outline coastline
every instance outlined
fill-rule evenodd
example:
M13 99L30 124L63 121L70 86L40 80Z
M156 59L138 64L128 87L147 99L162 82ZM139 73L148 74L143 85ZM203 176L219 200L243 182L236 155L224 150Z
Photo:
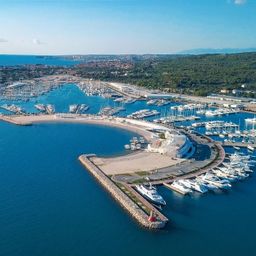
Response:
M223 159L216 159L213 153L206 164L203 160L201 166L198 170L192 170L193 163L187 159L181 159L173 158L164 154L149 152L138 150L132 154L128 154L120 156L115 156L107 158L100 158L94 155L83 155L79 156L79 160L82 164L99 182L112 196L124 208L143 226L150 229L159 229L164 227L169 220L133 189L134 184L141 184L146 182L145 177L157 176L157 180L152 180L152 184L161 185L172 181L181 177L193 177L199 173L203 173L207 171L206 166L213 163L220 164L219 160L223 161ZM8 122L17 125L31 125L35 123L74 123L89 124L113 127L131 131L144 137L148 143L154 142L155 134L151 130L163 129L163 132L172 129L148 122L128 119L127 118L86 115L66 114L61 114L51 115L32 115L8 116L7 119L4 115L0 116L0 120ZM186 166L187 172L180 175L172 173L174 169L180 170L182 164ZM214 145L214 143L208 139L204 138L204 142L201 138L198 143L211 143L208 145ZM156 221L150 221L151 214L156 215ZM137 182L130 182L128 177L132 177Z

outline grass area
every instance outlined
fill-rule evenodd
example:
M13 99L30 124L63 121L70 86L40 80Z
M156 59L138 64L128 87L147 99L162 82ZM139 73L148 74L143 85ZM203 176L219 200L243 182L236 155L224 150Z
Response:
M144 205L143 204L136 196L125 188L121 183L115 182L115 183L129 198L140 208L148 215L149 215L151 210L147 207Z
M141 179L138 179L134 181L131 183L129 184L140 184L145 182L145 179L143 178L139 178Z
M140 176L146 176L150 174L149 172L143 171L138 171L140 172L136 172L134 173Z

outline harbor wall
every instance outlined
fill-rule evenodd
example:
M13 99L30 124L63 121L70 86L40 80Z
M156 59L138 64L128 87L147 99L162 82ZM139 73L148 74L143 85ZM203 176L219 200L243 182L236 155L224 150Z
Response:
M168 221L164 221L158 218L156 222L150 222L148 219L149 216L130 198L109 178L95 165L89 159L91 155L81 155L79 158L80 161L85 167L98 181L113 197L117 202L119 202L122 207L127 210L130 215L135 219L143 226L150 229L160 229L164 227Z

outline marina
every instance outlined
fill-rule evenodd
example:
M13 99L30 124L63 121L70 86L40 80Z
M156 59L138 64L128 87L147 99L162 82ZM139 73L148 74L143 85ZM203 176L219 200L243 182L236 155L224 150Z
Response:
M170 1L162 0L1 0L0 17L1 22L0 39L0 256L243 256L256 256L255 232L256 228L256 45L256 0L193 0Z
M214 116L218 116L229 115L234 114L239 112L239 110L233 109L235 110L230 109L226 109L222 108L224 109L209 110L205 112L205 116L210 117Z
M106 108L102 108L99 113L99 115L106 116L112 116L117 114L122 111L124 111L126 110L122 107L114 107L116 108L110 107L104 107Z
M40 122L69 122L106 125L115 126L125 129L132 130L143 136L139 138L133 137L130 143L143 143L147 142L148 145L145 150L131 156L118 157L105 159L96 157L95 155L91 155L88 161L85 155L79 158L86 167L91 170L92 174L98 178L106 181L99 181L104 185L123 207L125 207L128 211L133 216L144 226L150 228L164 228L166 221L158 223L158 219L156 215L156 210L147 211L147 217L141 215L139 210L142 202L138 201L138 218L134 213L134 207L130 208L128 205L132 204L126 201L126 205L124 203L124 197L117 197L115 193L116 189L109 189L109 184L112 182L125 185L132 184L131 181L125 182L125 175L129 173L133 175L139 170L144 173L140 178L144 177L156 169L160 170L163 168L171 168L165 174L158 177L158 181L154 177L154 184L162 184L169 181L169 177L173 175L171 167L184 161L189 161L184 158L189 150L193 150L193 146L188 138L180 133L175 132L169 128L144 121L135 121L128 119L121 118L109 119L92 115L64 114L59 113L54 115L40 115L14 116L7 119L3 116L2 120L11 122L17 124L32 124ZM156 192L156 188L152 187L146 188L144 184L134 186L136 190L144 197L152 203L159 203L166 206L164 199ZM220 160L212 155L208 162L202 163L206 166L197 166L195 170L191 173L190 169L186 176L196 177L195 176L206 172L205 167L209 168L209 164L217 166L222 162L223 156ZM190 181L190 187L187 189L196 189L196 191L202 192L202 186L195 182ZM162 131L165 133L165 138L157 139L155 131ZM169 143L180 143L178 150L170 148ZM155 149L154 143L162 142L162 146L158 145ZM180 159L169 158L170 156L179 156ZM116 178L121 174L123 175L123 179ZM150 225L146 223L146 219L150 220ZM221 151L217 151L219 156ZM107 177L111 174L111 178ZM133 176L129 176L130 180ZM210 144L213 141L209 140ZM194 134L194 140L196 139Z
M86 95L83 91L80 99L77 93L78 102L73 98L60 104L52 99L48 101L42 97L36 101L32 99L21 104L20 102L6 103L22 107L26 111L22 114L2 113L1 120L18 125L40 126L50 124L74 124L98 125L104 127L114 127L136 133L120 145L124 155L120 156L110 156L106 157L96 154L96 147L84 154L82 148L75 157L83 156L90 159L90 165L99 170L118 191L118 194L122 194L128 201L116 197L110 193L117 203L142 226L148 229L159 229L172 230L175 222L179 220L179 214L173 210L177 200L203 202L212 198L212 194L217 195L215 204L227 193L236 195L236 187L244 186L254 178L254 158L246 159L240 154L239 162L243 162L243 166L237 166L238 158L232 154L225 155L224 151L235 150L245 150L245 155L254 155L254 151L248 149L248 145L255 148L253 141L254 128L252 124L244 121L240 114L238 119L232 118L239 114L214 117L208 120L202 112L197 113L201 109L183 110L183 116L179 116L178 110L165 109L175 104L181 104L176 102L166 106L148 105L146 100L137 100L131 104L125 104L125 110L112 114L119 108L124 107L121 97L112 98L105 95ZM162 135L163 130L172 128L181 134L185 134L194 146L184 159L180 158L175 155L166 156L155 152L164 152L167 145L157 138ZM137 190L136 186L141 185L148 187L153 186L167 205L157 205ZM72 96L73 92L80 93L80 89L69 85L47 92L55 97L58 91L65 90L63 94ZM128 118L128 115L140 110L159 111L157 116L141 116L139 111L139 119ZM77 111L78 107L83 105L90 106L85 112ZM173 126L174 122L164 122L163 119L178 120L179 126ZM52 105L53 113L45 110L47 105ZM218 135L223 133L228 132L223 139ZM151 126L143 129L144 122ZM246 114L246 118L252 118L253 115ZM94 176L87 166L86 171ZM105 107L107 112L100 113ZM155 122L158 115L161 120ZM205 158L201 159L203 150ZM98 105L95 109L95 99ZM39 109L35 108L38 103ZM205 110L203 105L201 111ZM2 101L2 105L7 102ZM152 152L147 152L148 148ZM109 142L108 146L113 143ZM180 225L186 220L185 218Z
M144 118L156 116L160 114L161 113L156 110L143 109L138 111L137 111L127 116L129 118L138 119L142 119Z
M24 112L24 110L20 107L17 106L13 104L10 105L4 104L0 106L0 108L1 108L15 114L23 114Z
M73 104L69 106L69 112L72 113L77 114L81 114L85 112L89 109L89 108L90 107L85 104Z

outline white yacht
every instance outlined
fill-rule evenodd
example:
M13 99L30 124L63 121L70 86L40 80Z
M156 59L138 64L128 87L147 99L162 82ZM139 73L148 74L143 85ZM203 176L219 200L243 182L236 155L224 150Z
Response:
M79 107L78 111L77 109L77 113L80 112L78 113L83 113L87 111L89 108L89 106L85 104L81 104Z
M162 196L158 193L156 188L151 185L148 187L144 185L136 185L136 190L144 197L150 201L154 203L162 205L166 205L166 203Z
M213 170L214 175L215 174L220 178L222 178L227 180L231 182L233 182L237 180L237 178L233 176L232 178L229 174L230 173L223 172L223 171L219 169L220 170Z
M194 180L187 180L183 179L185 180L181 179L183 180L179 180L181 184L188 188L188 189L192 189L198 192L203 193L205 193L209 190L206 187L199 183Z
M249 160L250 158L250 156L248 155L244 155L236 153L230 155L230 160L233 161Z
M254 151L254 147L250 145L248 145L247 148L248 150L253 151Z
M194 180L189 180L190 184L191 184L191 188L196 191L201 193L205 193L208 192L207 186L206 188L203 184L201 184Z
M201 176L200 176L196 178L196 181L200 184L204 186L210 191L215 191L219 188L218 187L214 185L207 182L208 181L203 180Z
M211 174L207 174L201 178L203 179L203 180L210 184L214 185L219 188L224 189L228 189L232 187L228 180L224 179L221 179Z
M36 109L42 112L45 112L46 110L46 108L44 104L36 104L35 107Z
M189 181L185 179L180 179L179 182L180 184L189 189L192 189L192 187Z
M46 112L49 114L54 114L55 110L55 107L51 104L47 104L46 107Z
M185 194L191 193L192 191L192 190L186 187L181 183L180 184L179 180L177 180L172 183L172 187L176 188L181 191Z
M124 148L127 150L131 149L131 146L128 144L126 144L125 143Z
M69 112L71 113L75 113L77 111L78 105L77 104L73 104L69 106Z
M245 121L247 123L256 124L256 117L252 118L246 118Z

